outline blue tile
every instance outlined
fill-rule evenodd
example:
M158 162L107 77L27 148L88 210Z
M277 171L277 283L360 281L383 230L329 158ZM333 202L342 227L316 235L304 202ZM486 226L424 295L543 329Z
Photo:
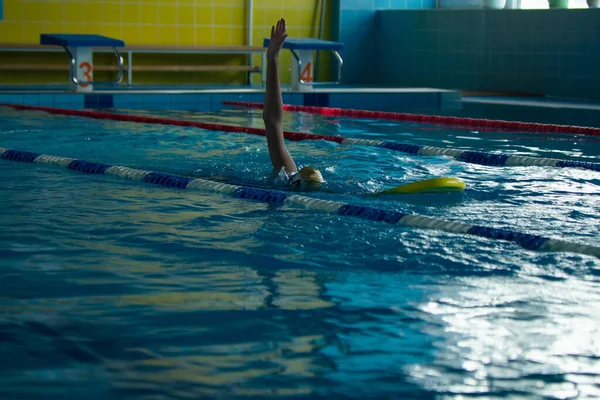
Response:
M357 0L358 4L358 8L364 10L373 10L374 8L374 0Z
M390 0L375 0L374 7L375 5L375 9L386 9L390 8Z
M223 110L223 109L227 107L220 102L216 102L214 101L210 103L210 111L213 112L219 112Z
M341 5L342 11L350 9L353 10L360 9L361 7L361 0L342 0Z
M0 94L0 104L24 104L22 95L18 94Z
M397 111L406 110L408 107L408 101L411 99L404 93L394 93L389 95L388 100L388 111Z
M309 106L328 107L330 103L329 98L329 93L304 93L304 105Z
M170 104L188 104L191 106L195 106L197 102L198 104L199 98L199 96L195 94L175 94L171 95L169 100ZM207 100L210 101L210 99Z
M114 107L119 108L141 108L143 99L146 95L130 94L118 94L114 96Z
M24 105L39 106L40 104L40 95L38 94L27 94L23 95L22 101Z
M357 11L357 22L359 25L359 29L364 32L364 31L370 27L371 27L374 22L376 14L373 10L361 10Z
M196 111L209 112L212 110L212 106L211 103L207 102L201 102L197 104L195 109Z
M405 9L407 0L390 0L390 8L403 9Z
M154 109L167 110L170 108L169 95L157 94L149 94L143 96L142 103L142 107L146 109Z
M54 107L54 95L50 94L40 94L39 101L39 105L45 107Z
M355 10L346 10L346 9L341 11L340 20L340 26L347 25L349 25L356 26L357 22L357 18L358 12Z
M224 101L230 100L232 99L232 95L230 94L211 94L211 103L221 103Z
M84 102L84 94L58 94L54 96L54 105L56 106L60 105L79 106L79 105L83 106Z
M83 104L85 108L114 108L114 96L111 94L85 94L83 100Z
M423 4L422 0L407 0L407 6L406 4L407 9L421 9L423 8Z

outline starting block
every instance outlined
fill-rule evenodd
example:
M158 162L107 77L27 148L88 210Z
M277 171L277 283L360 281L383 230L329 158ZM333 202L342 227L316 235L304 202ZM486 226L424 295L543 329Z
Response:
M339 84L341 81L343 60L339 53L344 47L344 43L308 38L287 38L283 45L283 49L289 49L294 57L295 65L292 69L292 89L296 91L311 91L315 85L322 85ZM313 75L313 52L319 50L331 51L336 59L338 66L338 72L336 81L330 82L315 82ZM270 40L269 38L264 38L264 47L268 47ZM263 66L266 65L266 52L263 56ZM263 73L263 85L267 77Z
M99 35L77 34L41 34L40 39L40 45L47 45L60 46L65 49L70 58L70 86L71 90L79 92L89 92L93 91L93 83L120 83L123 75L123 59L116 48L125 46L124 41ZM115 81L107 82L93 82L93 47L112 47L117 63L117 76Z

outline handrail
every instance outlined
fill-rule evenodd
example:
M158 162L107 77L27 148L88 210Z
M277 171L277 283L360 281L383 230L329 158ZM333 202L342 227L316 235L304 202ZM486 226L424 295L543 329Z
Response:
M211 45L201 46L182 45L172 46L144 45L134 45L120 48L120 53L127 53L128 66L133 66L133 53L144 54L245 54L264 53L266 48L259 46L215 46ZM0 52L4 51L17 52L61 52L65 49L60 46L43 45L28 43L0 43ZM228 70L233 71L264 74L263 67L251 66L247 68L234 68ZM117 76L116 82L121 82L123 73L119 66L124 64L121 56L117 55L117 66L121 76ZM127 69L127 84L131 85L133 80L132 71L139 69L124 67L123 70ZM116 48L108 49L105 47L93 47L93 51L98 53L115 52ZM212 69L204 69L200 68L194 71L212 70L216 71L229 69L224 68ZM81 82L78 84L93 84L93 82ZM72 54L67 50L71 59L71 63L73 63ZM73 82L77 81L76 76ZM140 71L145 70L141 67Z
M102 81L98 82L92 81L80 81L77 77L77 64L75 58L69 49L68 46L64 46L64 50L66 51L70 58L70 77L72 82L77 85L87 85L97 83L121 83L124 69L123 66L123 59L116 47L112 47L117 63L117 75L115 81Z
M307 82L301 78L302 72L302 64L301 60L295 50L291 49L290 50L297 63L298 73L298 80L301 85L320 86L325 85L340 84L342 79L342 73L343 59L336 50L331 50L337 61L338 67L338 72L336 81L330 82Z

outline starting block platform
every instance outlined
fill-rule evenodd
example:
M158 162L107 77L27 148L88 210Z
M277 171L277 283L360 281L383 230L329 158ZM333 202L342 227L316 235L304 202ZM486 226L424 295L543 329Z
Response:
M40 45L59 46L64 48L70 58L70 72L71 90L78 92L93 92L93 83L120 83L122 79L124 69L122 56L118 52L117 47L125 47L124 41L99 35L81 34L41 34L40 39ZM93 47L111 47L115 55L117 64L117 76L115 81L109 82L93 82Z
M311 91L315 85L326 85L337 84L341 83L343 60L339 53L344 47L344 43L310 38L287 38L282 48L290 50L296 62L296 66L292 70L292 89L298 91ZM313 51L331 51L337 61L338 71L336 81L330 82L315 82L313 76ZM265 48L269 45L271 39L265 38L263 44ZM266 65L265 61L266 53L263 57L263 65ZM266 78L263 73L263 85Z

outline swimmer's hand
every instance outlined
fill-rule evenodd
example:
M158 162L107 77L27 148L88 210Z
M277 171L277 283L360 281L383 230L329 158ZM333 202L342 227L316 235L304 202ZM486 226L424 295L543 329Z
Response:
M267 51L267 60L277 60L279 54L285 41L288 36L286 32L286 22L283 18L278 21L276 26L272 27L271 31L270 42Z

